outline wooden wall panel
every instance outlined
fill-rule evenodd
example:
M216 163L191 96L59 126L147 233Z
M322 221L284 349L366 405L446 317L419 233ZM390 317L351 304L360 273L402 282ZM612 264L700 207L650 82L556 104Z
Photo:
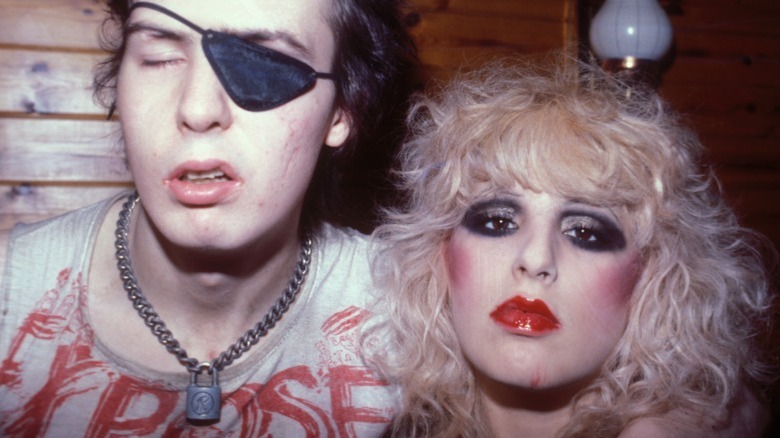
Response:
M67 51L78 50L94 50L98 48L96 30L104 16L104 8L99 0L0 0L0 44L54 48Z
M0 229L8 229L17 221L31 222L62 213L97 201L129 187L129 175L123 160L116 122L105 120L105 111L94 103L91 92L92 68L104 55L99 49L97 31L104 17L102 4L95 0L0 0L0 132Z
M458 70L478 67L493 58L518 53L529 54L540 53L567 45L574 37L574 2L570 0L498 0L483 2L472 0L411 0L413 7L408 21L413 23L410 30L418 46L422 68L419 75L423 81L438 80L446 81Z
M0 49L0 113L75 114L101 116L105 115L105 110L96 105L91 96L91 74L96 63L102 59L102 55L88 53L9 49Z
M58 182L125 183L130 181L129 173L125 164L119 138L118 123L101 121L50 119L37 120L32 118L20 119L0 119L0 174L7 180L54 183Z
M539 20L561 23L561 17L566 14L567 2L551 0L494 0L486 1L464 0L410 0L415 10L421 13L427 13L431 11L445 11L456 14L475 16L491 16L510 17Z
M780 220L780 141L780 2L769 0L694 0L668 1L661 1L668 11L674 31L674 45L670 66L663 76L661 91L674 107L685 115L709 149L727 196L736 207L745 225L755 228L770 238L780 249L780 233L776 225Z
M663 77L661 92L692 124L709 150L715 168L721 179L726 196L736 208L742 224L764 233L780 250L780 119L780 3L775 0L661 0L671 18L674 34L674 45L670 67ZM769 390L772 398L773 424L766 436L777 436L780 431L780 385L775 384ZM775 328L771 343L780 354L780 332ZM777 301L775 322L780 325L780 301ZM775 272L775 286L780 288L780 272Z

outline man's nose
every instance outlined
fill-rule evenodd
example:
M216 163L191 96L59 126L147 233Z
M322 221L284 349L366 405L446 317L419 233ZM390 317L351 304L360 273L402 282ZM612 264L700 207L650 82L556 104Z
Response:
M177 121L181 129L197 132L205 132L215 129L227 129L232 123L233 117L230 99L204 55L200 55L191 60L187 74L180 86L181 92L179 98L177 114Z

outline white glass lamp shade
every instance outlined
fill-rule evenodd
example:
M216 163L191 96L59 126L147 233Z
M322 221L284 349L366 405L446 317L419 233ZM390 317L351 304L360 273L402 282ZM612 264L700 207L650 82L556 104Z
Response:
M606 0L592 21L589 35L592 48L596 55L602 59L621 59L632 58L650 60L660 60L671 45L672 35L671 25L665 13L656 0Z

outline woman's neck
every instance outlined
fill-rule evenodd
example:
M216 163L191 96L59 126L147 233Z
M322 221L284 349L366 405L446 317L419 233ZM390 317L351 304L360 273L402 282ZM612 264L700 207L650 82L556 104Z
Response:
M480 404L489 425L495 437L499 438L523 436L536 437L554 437L557 433L571 418L573 404L576 396L585 387L587 383L579 382L554 388L538 389L532 389L509 385L491 379L483 375L476 378L480 397Z

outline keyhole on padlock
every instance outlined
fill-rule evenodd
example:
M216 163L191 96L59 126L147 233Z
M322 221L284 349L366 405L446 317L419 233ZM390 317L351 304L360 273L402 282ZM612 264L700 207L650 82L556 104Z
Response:
M190 383L187 388L186 409L186 413L187 419L193 422L214 422L219 421L221 413L221 393L218 381L218 373L216 369L209 366L207 373L212 377L211 385L200 385L197 380L198 376L201 372L191 371Z

